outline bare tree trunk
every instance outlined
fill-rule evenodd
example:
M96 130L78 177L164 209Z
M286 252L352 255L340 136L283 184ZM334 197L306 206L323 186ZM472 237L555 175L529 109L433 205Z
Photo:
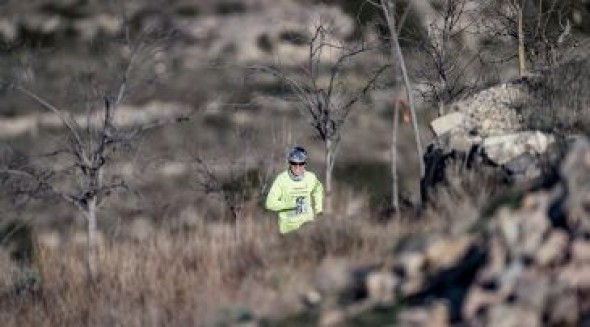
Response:
M95 196L89 200L86 214L87 224L87 273L89 282L93 282L96 280L97 272L97 225L96 213L97 209L96 202L97 200Z
M236 217L235 222L235 229L234 231L236 243L238 243L240 242L240 238L239 229L240 231L239 225L239 221L238 217Z
M523 21L523 8L521 3L517 1L516 7L517 5L517 12L518 16L517 20L518 36L518 50L519 72L519 76L523 76L526 72L525 61L525 48L524 44Z
M439 104L439 117L443 117L445 110L445 105L446 95L448 84L446 78L446 66L445 68L446 60L446 47L448 43L448 32L446 29L446 23L445 26L445 30L443 30L442 43L440 47L440 52L439 73L438 73L442 91L439 97L440 97ZM447 5L444 7L448 8L448 0L447 1Z
M333 168L334 164L333 141L330 139L326 139L325 144L325 176L326 180L325 187L325 200L324 211L327 213L331 213L333 209L333 205L332 201L333 201L332 195L333 187Z
M445 107L446 103L445 102L447 97L446 96L448 85L446 78L446 66L445 68L446 60L446 48L448 41L447 31L445 30L443 36L441 50L440 48L441 54L441 59L439 65L439 80L441 84L441 89L442 91L439 96L440 97L439 104L439 117L443 116L445 111Z
M391 200L392 206L395 211L396 218L399 219L399 193L398 186L397 161L397 141L399 122L399 100L396 98L394 102L394 114L392 130L391 149L391 163L392 185L392 196Z
M233 210L239 210L235 208L233 208L232 211L234 218L235 225L234 226L234 235L236 243L239 243L240 241L240 214L236 211Z
M381 6L387 21L391 39L391 47L392 57L397 56L402 73L409 105L410 109L412 124L416 142L416 147L418 158L420 173L420 180L424 179L425 169L423 159L422 143L418 125L417 122L416 112L413 100L412 90L405 63L404 58L398 38L397 30L395 26L395 18L394 16L395 12L391 1L381 0ZM421 205L421 200L417 200L419 208Z

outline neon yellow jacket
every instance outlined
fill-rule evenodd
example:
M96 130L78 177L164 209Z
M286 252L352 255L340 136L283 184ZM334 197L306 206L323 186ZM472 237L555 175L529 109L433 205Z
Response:
M291 179L288 169L277 176L272 185L267 196L265 206L269 210L274 211L278 213L279 225L279 231L283 234L299 229L305 223L314 220L315 216L323 211L323 199L324 193L323 186L314 173L305 171L302 179L298 181ZM298 215L295 211L297 197L304 197L304 211Z

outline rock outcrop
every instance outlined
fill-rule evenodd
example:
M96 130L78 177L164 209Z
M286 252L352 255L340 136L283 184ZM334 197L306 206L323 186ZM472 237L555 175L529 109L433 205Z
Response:
M534 77L530 76L487 89L451 105L452 112L433 120L430 125L435 137L433 141L427 148L425 155L426 175L422 183L423 198L427 199L428 188L444 180L446 166L450 160L461 160L469 166L475 161L497 168L502 179L520 182L527 182L546 177L546 166L556 160L559 140L554 135L536 130L529 130L518 109L530 101L534 93Z

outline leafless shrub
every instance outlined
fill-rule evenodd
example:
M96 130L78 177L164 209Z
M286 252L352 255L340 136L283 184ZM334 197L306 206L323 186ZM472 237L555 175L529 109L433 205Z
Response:
M526 71L525 63L532 64L533 70L545 67L550 67L560 62L575 43L573 37L571 22L569 20L571 16L573 7L567 2L549 0L540 1L505 0L495 1L482 2L481 10L483 17L487 17L484 24L488 25L487 29L493 33L494 37L501 39L509 38L521 45L514 46L513 57L519 56L519 66Z
M191 164L195 177L194 183L198 190L218 199L228 212L235 225L235 238L239 241L240 233L240 224L248 210L261 204L265 196L264 192L270 183L272 177L271 162L262 158L258 153L253 143L249 142L248 133L236 133L236 138L240 140L237 144L242 145L238 148L228 151L224 151L223 155L216 159L211 154L207 157L201 154L192 154Z
M579 133L588 133L590 121L590 62L585 59L569 61L552 69L542 71L539 77L533 77L523 81L531 91L531 99L529 103L524 103L520 109L526 125L533 129L562 134Z
M24 294L37 291L41 281L40 275L42 268L37 246L36 232L29 222L5 217L0 222L0 263L3 273L0 277L0 293L5 292L9 294Z
M460 231L465 231L477 220L490 200L501 190L505 190L510 187L502 180L503 176L499 168L478 164L473 167L467 168L464 161L460 160L451 160L447 163L444 174L444 180L432 189L424 214L425 220L432 220L449 230Z

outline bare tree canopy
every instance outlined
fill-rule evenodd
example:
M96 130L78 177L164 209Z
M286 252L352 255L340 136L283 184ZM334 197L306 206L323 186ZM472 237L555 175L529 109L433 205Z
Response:
M370 68L359 66L365 73L365 80L359 80L358 71L354 69L355 60L361 59L364 54L378 50L378 46L363 42L348 44L341 44L331 41L329 28L323 25L319 25L310 39L308 60L306 64L293 72L288 72L270 67L256 67L260 71L272 74L287 85L294 95L295 105L313 128L324 144L325 154L325 173L326 211L330 212L332 208L331 199L333 188L333 172L337 152L347 118L351 112L368 93L378 84L381 76L391 66L387 64L378 64Z

